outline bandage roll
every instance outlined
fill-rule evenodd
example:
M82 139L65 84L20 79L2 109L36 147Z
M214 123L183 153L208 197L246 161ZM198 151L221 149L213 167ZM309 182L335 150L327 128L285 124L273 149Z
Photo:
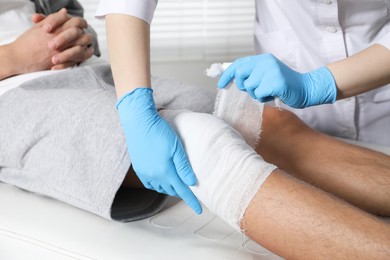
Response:
M264 105L256 100L251 98L247 93L238 89L233 81L230 85L223 89L219 89L217 95L213 114L218 117L221 118L241 134L247 144L255 149L259 141L262 122L262 116ZM206 70L206 75L210 77L217 77L221 75L225 69L231 65L231 63L216 63Z
M239 90L232 82L227 88L218 90L213 114L218 117L221 118L241 134L248 145L255 149L259 142L260 137L264 104L260 103L253 99L245 92Z

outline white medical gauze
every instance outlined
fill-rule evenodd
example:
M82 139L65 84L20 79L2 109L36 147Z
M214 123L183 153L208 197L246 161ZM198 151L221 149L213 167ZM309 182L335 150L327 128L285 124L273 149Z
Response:
M163 110L159 112L173 127L183 143L188 157L192 167L197 177L198 182L196 186L190 187L199 200L214 213L220 217L237 230L240 230L240 223L249 204L265 180L276 167L266 162L245 142L240 134L220 118L208 114L196 113L187 111L169 110Z
M248 93L238 89L233 81L230 85L223 89L218 90L214 111L214 115L223 119L241 134L245 140L251 147L256 148L257 145L260 139L260 135L262 122L262 115L264 106L265 105L250 97ZM210 77L219 77L225 69L231 65L231 63L216 63L206 70L206 75ZM276 106L280 106L280 99L275 99Z

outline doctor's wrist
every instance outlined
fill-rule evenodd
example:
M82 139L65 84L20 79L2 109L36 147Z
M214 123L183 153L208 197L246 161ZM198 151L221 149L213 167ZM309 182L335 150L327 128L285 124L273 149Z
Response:
M126 104L136 107L138 106L138 104L144 105L145 103L149 105L150 106L155 106L153 98L153 89L145 87L140 87L126 93L119 98L115 106L118 109L122 106Z
M334 79L333 75L329 69L325 66L324 66L303 75L306 77L306 82L309 82L308 94L309 98L308 102L307 107L312 106L324 104L331 104L335 102L337 98L337 94L338 92L335 79Z

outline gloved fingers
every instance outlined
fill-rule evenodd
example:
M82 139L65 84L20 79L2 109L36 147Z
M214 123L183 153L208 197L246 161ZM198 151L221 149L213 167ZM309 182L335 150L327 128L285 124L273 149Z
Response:
M166 166L165 164L165 169L166 175L164 176L164 180L167 180L173 188L179 197L185 201L188 206L198 214L200 214L202 211L200 204L198 200L191 190L182 180L179 176L176 170L173 160L170 160ZM179 158L180 160L180 155Z
M195 174L190 164L182 144L178 137L176 146L176 150L173 155L173 162L177 173L180 178L186 185L191 186L196 185L197 182Z
M173 188L169 184L167 185L161 184L155 181L150 181L145 183L149 186L148 189L156 191L156 192L171 196L177 196L177 195ZM144 185L145 187L147 186L145 185Z
M255 91L261 84L263 76L264 71L261 65L257 65L252 72L250 76L246 79L244 83L244 87L245 87L247 92L252 98L256 99Z
M165 190L169 190L170 193L172 193L171 197L172 196L179 198L181 197L177 194L177 193L172 185L168 185L170 186Z
M152 184L153 188L150 190L153 190L159 193L167 195L171 195L166 192L166 191L161 185L157 184L153 184L153 181Z
M160 193L162 193L167 194L167 193L163 187L161 185L157 184L153 185L153 183L152 183L154 190Z
M301 108L305 107L301 100L307 100L299 97L303 95L296 95L297 91L289 91L286 83L282 80L275 79L275 80L266 84L265 85L263 81L261 84L255 91L256 99L260 102L269 102L275 98L279 98L282 102L289 106L293 108Z
M137 174L138 177L143 185L146 189L155 190L151 183L151 181L147 181L139 175Z
M169 185L164 185L164 189L166 193L167 194L171 196L179 197L178 196L178 195L174 188L172 187L174 186L167 184Z
M244 63L248 60L248 57L246 57L238 59L231 64L223 73L220 78L217 85L218 85L218 88L225 88L230 82L230 81L234 79L235 75L235 71L237 67Z
M156 192L163 194L164 194L168 196L170 196L170 194L168 194L164 189L160 189L162 190Z
M200 214L202 213L202 207L200 203L189 187L184 184L178 177L176 181L175 179L172 183L173 186L178 195L195 213Z
M270 97L256 98L259 102L264 103L269 102L275 99L275 97L269 96Z
M252 73L253 71L253 64L252 64L249 62L242 64L241 65L236 67L234 76L235 78L235 82L238 88L243 91L247 91L246 90L244 83Z
M226 87L234 77L234 75L236 64L234 63L228 67L222 74L217 84L218 88L220 88L221 89Z
M274 99L276 97L280 97L275 93L275 89L272 85L268 85L260 84L260 86L255 89L254 94L255 95L257 100L262 103L270 101Z
M256 99L256 97L254 93L254 92L256 88L255 86L250 86L252 87L246 87L246 92L254 99ZM244 84L245 86L245 81Z

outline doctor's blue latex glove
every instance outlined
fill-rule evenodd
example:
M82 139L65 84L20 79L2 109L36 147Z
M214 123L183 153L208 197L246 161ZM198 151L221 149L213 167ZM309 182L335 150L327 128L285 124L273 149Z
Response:
M157 110L152 96L153 90L149 88L138 88L133 91L124 95L116 104L119 113L119 117L125 134L128 150L134 170L141 181L146 188L151 189L174 196L179 196L198 214L202 213L202 208L197 198L188 187L196 184L196 178L180 140L172 128L159 114Z
M251 97L256 99L261 102L267 102L272 100L277 97L281 99L287 105L294 108L303 108L311 106L336 102L337 90L335 81L330 71L325 67L306 73L300 73L291 69L271 54L262 54L264 55L251 56L238 59L224 71L218 83L218 88L225 88L233 78L236 84L239 89L247 92Z

